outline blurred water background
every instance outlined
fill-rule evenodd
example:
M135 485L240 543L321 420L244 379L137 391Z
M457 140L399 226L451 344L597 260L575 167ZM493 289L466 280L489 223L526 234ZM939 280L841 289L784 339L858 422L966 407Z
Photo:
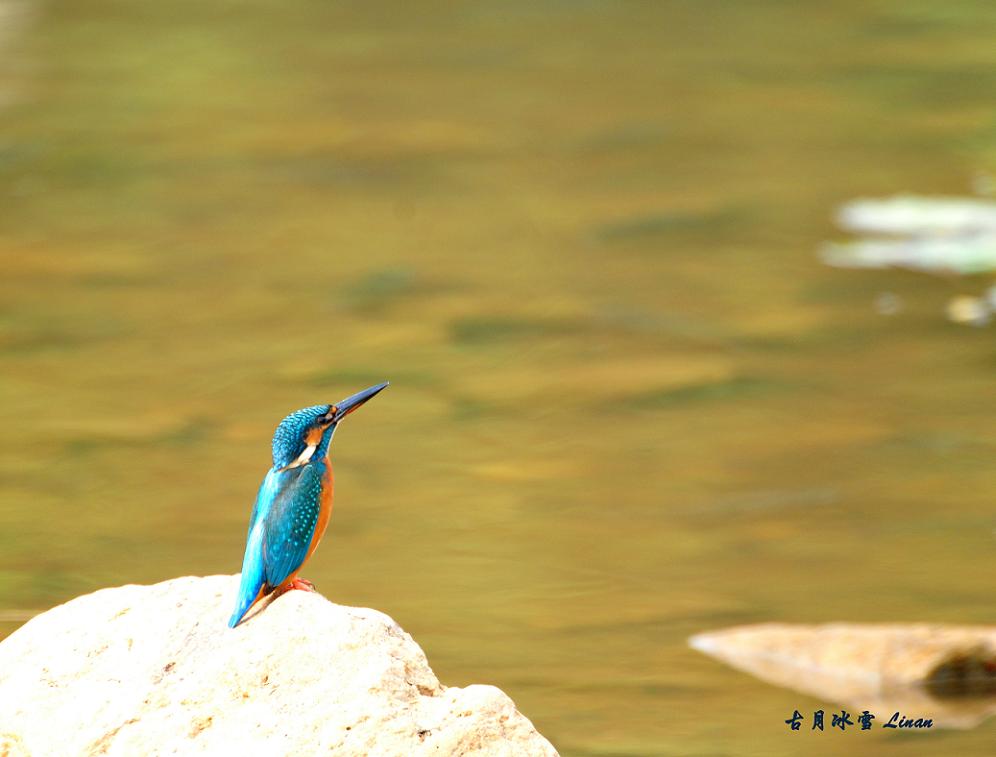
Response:
M974 176L996 172L996 6L985 0L770 2L235 3L0 0L0 633L10 633L28 615L99 587L239 570L249 508L268 464L271 430L289 410L338 398L386 378L393 386L346 423L336 439L337 503L329 533L306 573L331 600L385 610L417 638L444 683L497 683L566 755L992 754L996 721L970 731L790 733L784 719L832 704L764 685L687 649L689 634L754 620L993 622L996 355L991 330L958 328L939 315L959 284L900 271L853 272L821 266L816 247L837 236L832 209L855 195L968 194ZM905 306L890 318L875 309L882 292L899 293Z

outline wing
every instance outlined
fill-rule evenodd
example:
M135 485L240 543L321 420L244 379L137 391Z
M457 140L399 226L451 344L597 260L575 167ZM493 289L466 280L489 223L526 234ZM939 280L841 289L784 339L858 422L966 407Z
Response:
M263 555L264 533L264 519L280 489L280 479L282 475L271 470L264 479L260 487L250 520L240 582L240 586L235 609L228 624L233 628L245 614L255 601L265 582Z
M324 463L317 462L280 472L280 486L265 513L261 508L257 518L262 527L262 560L265 583L274 589L300 568L308 553L319 516Z
M254 527L260 519L261 512L264 516L269 510L270 506L276 497L280 489L282 481L281 480L283 474L271 469L266 476L261 484L253 510L250 519L247 534L247 540L251 535Z

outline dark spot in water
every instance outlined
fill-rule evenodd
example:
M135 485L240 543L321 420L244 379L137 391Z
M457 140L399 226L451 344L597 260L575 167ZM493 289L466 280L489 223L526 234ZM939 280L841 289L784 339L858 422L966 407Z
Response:
M746 218L746 212L735 208L695 212L665 212L649 215L643 215L598 225L591 234L596 241L607 244L643 240L676 233L691 232L715 232L721 230L728 230L742 223Z
M663 408L693 403L725 400L757 395L782 388L781 382L759 377L737 376L725 380L658 389L633 395L626 400L625 404L635 409L646 409Z
M629 152L664 144L671 136L667 127L663 125L654 123L626 123L597 133L578 143L578 151L584 153L599 154Z
M412 268L398 267L396 268L388 268L372 272L364 276L349 287L348 292L355 297L388 298L412 292L416 287L417 280L415 272Z
M454 342L464 345L483 345L498 342L536 340L573 335L581 331L580 324L561 319L502 318L498 317L471 317L457 320L451 323L450 332Z

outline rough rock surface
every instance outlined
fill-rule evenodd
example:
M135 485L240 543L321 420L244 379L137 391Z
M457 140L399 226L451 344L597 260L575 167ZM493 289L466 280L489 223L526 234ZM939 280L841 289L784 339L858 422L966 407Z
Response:
M996 627L917 624L869 624L837 623L813 626L769 623L731 628L697 635L688 640L692 647L763 680L823 699L890 714L896 710L915 717L930 717L938 727L969 728L996 713Z
M391 619L378 611L334 605L317 594L293 591L255 611L235 630L226 627L238 576L184 577L149 586L123 586L80 597L34 618L0 644L0 755L146 755L181 754L296 755L557 755L555 750L503 692L493 686L442 687L417 643Z

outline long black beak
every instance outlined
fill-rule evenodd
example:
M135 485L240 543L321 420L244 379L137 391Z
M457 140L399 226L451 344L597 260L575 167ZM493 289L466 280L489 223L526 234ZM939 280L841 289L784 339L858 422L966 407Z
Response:
M383 382L383 383L370 387L343 400L332 407L329 412L332 423L336 423L355 410L388 386L390 382Z

